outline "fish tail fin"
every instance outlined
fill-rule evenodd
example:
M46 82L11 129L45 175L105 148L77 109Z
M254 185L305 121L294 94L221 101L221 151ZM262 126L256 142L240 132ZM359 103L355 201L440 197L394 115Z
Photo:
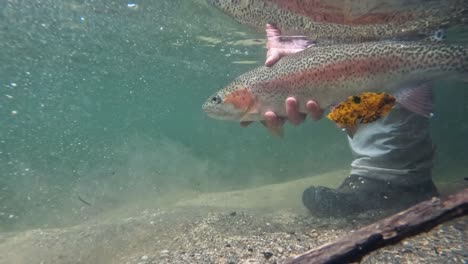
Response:
M410 87L406 87L401 89L395 93L396 102L400 104L404 108L412 112L416 113L425 117L429 118L433 116L434 104L434 96L432 87L431 83L426 82L424 83L420 83Z

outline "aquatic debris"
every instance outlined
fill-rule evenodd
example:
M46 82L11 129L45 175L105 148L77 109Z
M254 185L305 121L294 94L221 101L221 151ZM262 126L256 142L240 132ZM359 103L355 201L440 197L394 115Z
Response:
M195 38L206 43L215 45L219 44L223 42L221 39L212 37L202 36L196 36Z
M443 223L468 214L468 187L463 190L444 198L434 197L413 206L405 210L354 231L333 242L325 244L302 254L289 259L285 263L291 264L310 263L341 263L360 262L365 255L373 251L388 245L393 245L402 240L409 237L426 232Z
M139 8L138 4L131 2L130 1L127 5L128 8L133 10L137 10Z
M91 203L88 202L82 198L78 195L78 200L85 204L89 206L91 206Z
M273 253L269 252L262 252L262 253L266 259L268 259L272 257L273 255Z
M361 124L366 124L374 121L386 115L394 105L396 101L395 97L386 93L380 93L369 92L354 96L350 96L346 101L342 102L333 108L333 109L327 116L327 118L335 122L339 126L343 128L354 128L358 122Z

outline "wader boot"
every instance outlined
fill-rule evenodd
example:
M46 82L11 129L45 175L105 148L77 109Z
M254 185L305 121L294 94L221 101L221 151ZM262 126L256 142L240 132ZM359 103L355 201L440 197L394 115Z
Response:
M399 211L407 208L417 203L439 195L437 190L432 181L428 181L414 185L400 185L394 184L380 180L368 179L355 175L351 175L345 179L339 187L334 189L318 186L316 187L312 186L305 190L302 198L304 206L310 210L313 215L325 217L342 217L361 213L372 210L385 211Z
M403 209L439 194L432 180L431 172L433 165L434 147L430 136L429 119L396 106L386 116L372 123L360 126L353 137L347 136L354 157L350 174L337 189L332 189L318 186L309 188L304 191L302 199L305 207L309 209L313 214L325 216L340 216L372 210Z

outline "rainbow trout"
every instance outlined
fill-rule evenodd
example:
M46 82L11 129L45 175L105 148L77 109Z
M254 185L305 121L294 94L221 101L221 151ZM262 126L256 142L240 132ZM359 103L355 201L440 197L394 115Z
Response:
M320 44L362 42L367 41L405 39L420 39L428 37L439 41L439 29L457 26L465 27L468 20L468 0L429 1L359 0L347 1L337 0L208 0L209 3L241 23L262 30L266 23L275 24L287 34L301 34L309 37Z
M308 100L316 101L322 109L330 109L349 97L366 92L383 92L394 95L397 103L411 111L427 116L431 115L430 89L419 88L421 83L437 79L468 79L468 48L463 46L409 42L383 41L352 44L345 44L326 46L314 46L297 53L284 57L272 67L259 67L239 76L226 87L209 97L202 107L209 116L216 119L240 121L260 121L264 119L263 114L267 111L273 111L280 117L286 117L284 103L286 98L290 96L297 98L300 112L306 113L305 105Z

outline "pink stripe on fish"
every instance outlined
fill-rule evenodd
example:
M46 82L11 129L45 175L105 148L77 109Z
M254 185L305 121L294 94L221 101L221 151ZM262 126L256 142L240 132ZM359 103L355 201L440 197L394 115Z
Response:
M354 59L327 64L320 67L314 67L291 73L285 76L280 76L276 79L261 84L265 87L273 88L280 87L286 87L290 88L303 86L306 84L321 82L328 82L340 80L345 76L347 80L355 78L363 78L372 75L386 73L400 69L410 62L398 56L393 56L391 57L380 57L362 58Z

